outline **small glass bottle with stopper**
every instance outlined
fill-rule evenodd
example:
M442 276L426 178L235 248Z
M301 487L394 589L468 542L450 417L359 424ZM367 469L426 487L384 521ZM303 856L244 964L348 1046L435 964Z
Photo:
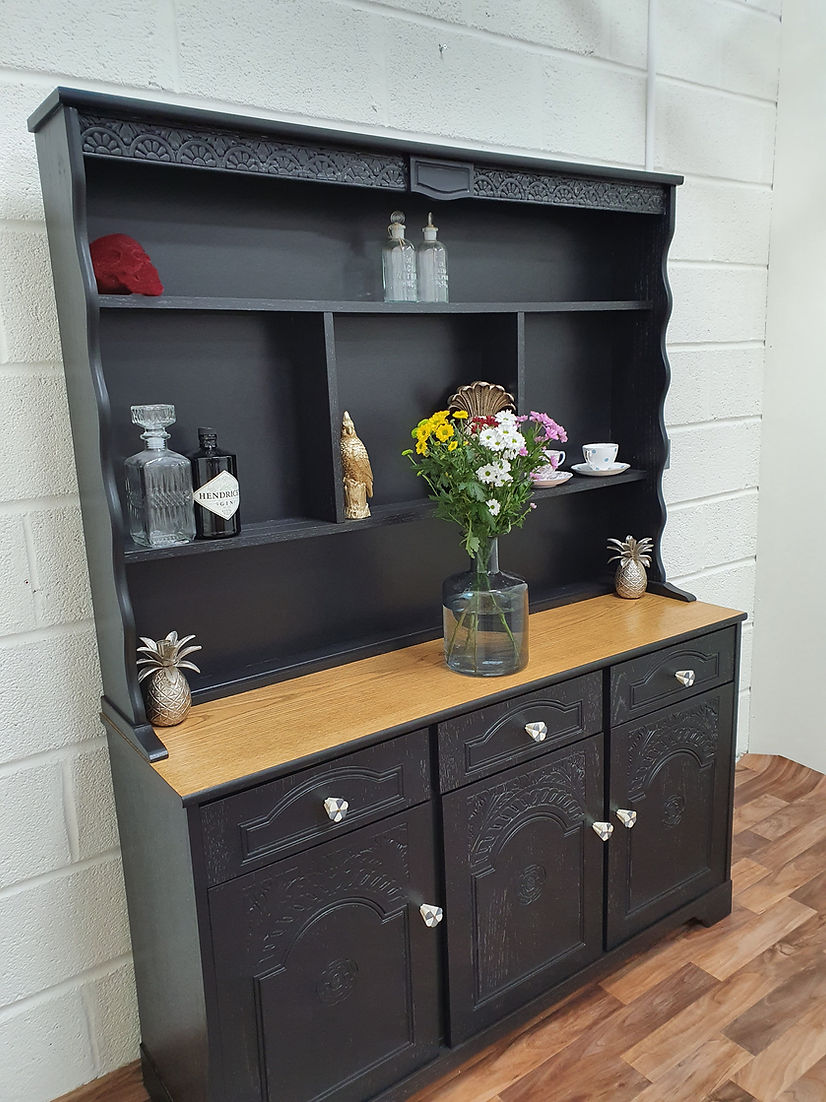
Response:
M428 223L423 229L424 240L418 245L416 250L417 262L418 291L419 301L426 302L448 302L448 286L447 251L443 243L437 240L438 227L434 226L432 220L432 213L428 213Z
M387 239L382 250L382 267L384 298L385 302L417 302L416 253L414 245L405 238L405 225L403 212L395 211L391 213Z
M164 547L191 542L195 533L190 460L166 448L167 426L175 422L175 406L166 404L150 405L136 405L131 407L132 422L145 428L142 437L146 444L146 449L125 460L126 497L130 535L135 543L150 547Z

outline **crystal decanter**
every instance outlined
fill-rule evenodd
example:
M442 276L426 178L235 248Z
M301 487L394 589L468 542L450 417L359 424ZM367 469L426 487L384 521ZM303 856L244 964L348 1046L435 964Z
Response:
M131 406L132 422L145 428L142 437L146 444L145 450L125 460L126 495L130 534L135 543L151 547L163 547L186 543L194 539L195 529L191 467L188 459L168 449L166 427L176 422L174 406L165 404Z

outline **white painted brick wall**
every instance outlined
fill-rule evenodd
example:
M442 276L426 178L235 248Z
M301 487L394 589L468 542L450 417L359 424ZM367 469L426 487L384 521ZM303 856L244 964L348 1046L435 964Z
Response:
M0 407L4 441L0 480L0 831L4 840L0 870L0 1095L4 1102L45 1102L135 1057L138 1031L111 784L97 713L99 685L52 288L33 142L25 118L58 82L226 109L249 106L260 114L475 144L635 166L649 165L685 174L670 267L676 302L670 335L673 384L666 411L672 438L672 465L665 482L671 513L663 549L670 574L700 597L750 610L753 604L757 484L780 0L658 0L649 48L648 0L524 0L284 0L269 5L258 0L153 0L143 5L112 0L5 0L0 45ZM740 740L747 741L752 626L744 631ZM646 112L648 66L653 74L653 115Z

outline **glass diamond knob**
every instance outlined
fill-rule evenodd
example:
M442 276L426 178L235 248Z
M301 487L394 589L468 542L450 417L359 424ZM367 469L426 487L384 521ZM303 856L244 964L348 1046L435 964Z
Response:
M617 817L620 821L627 829L631 829L635 824L637 820L637 815L636 811L628 809L617 809L616 813Z
M684 687L692 687L695 682L695 670L682 670L674 672L676 678Z
M440 907L428 904L422 904L419 908L419 910L425 925L432 928L438 925L443 920L443 911Z
M602 841L605 842L610 838L614 830L613 825L607 822L593 822L592 828Z
M544 741L547 736L547 725L541 721L529 723L525 725L525 730L532 739L537 742Z
M349 808L349 804L347 800L340 798L335 798L331 797L324 800L324 808L330 820L336 823L341 822L345 817Z

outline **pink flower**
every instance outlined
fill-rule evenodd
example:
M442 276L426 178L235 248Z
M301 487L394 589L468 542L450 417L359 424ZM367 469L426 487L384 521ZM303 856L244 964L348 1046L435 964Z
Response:
M542 442L547 442L551 440L558 440L562 442L567 442L567 435L563 427L556 422L546 414L536 411L531 411L530 416L530 420L534 421L540 428L541 432L537 432L536 437L537 441Z

